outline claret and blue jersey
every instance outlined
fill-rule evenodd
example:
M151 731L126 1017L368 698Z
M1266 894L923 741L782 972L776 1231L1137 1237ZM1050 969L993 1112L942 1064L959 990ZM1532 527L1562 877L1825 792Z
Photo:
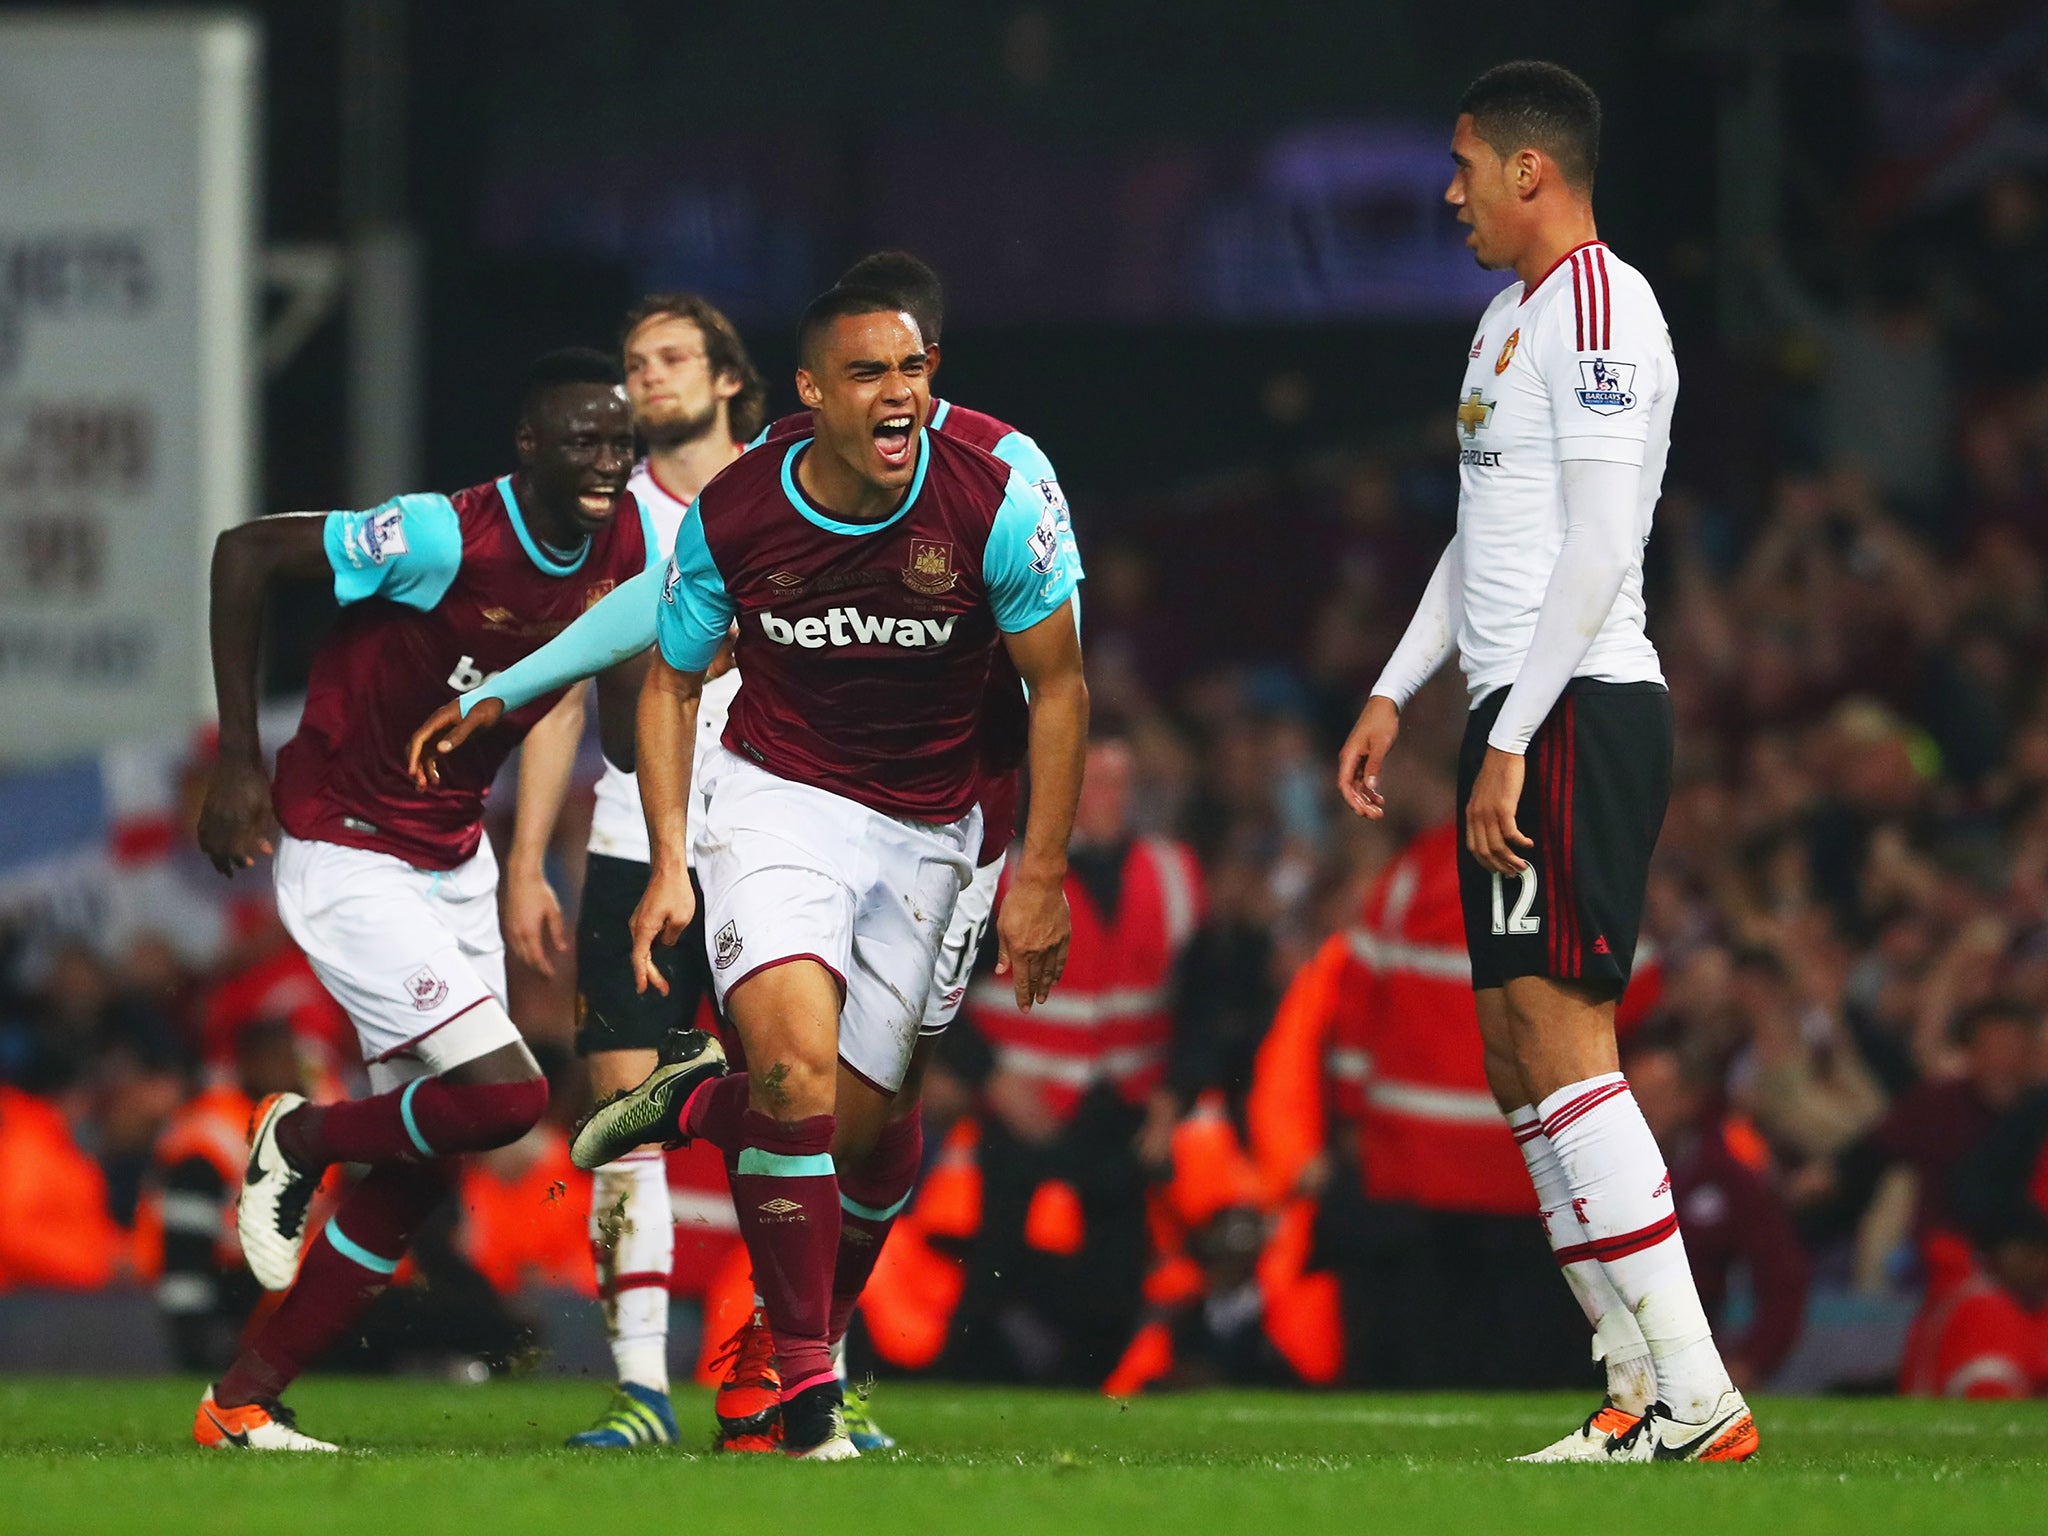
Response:
M989 453L947 434L925 431L914 478L899 510L878 524L845 523L804 497L796 469L811 440L800 436L750 452L711 483L680 530L658 601L657 636L665 659L680 670L702 670L737 619L737 660L744 679L724 736L727 747L783 777L826 789L886 813L937 822L964 816L976 801L983 770L977 737L1000 632L1018 633L1067 608L1082 571L1064 508Z
M474 853L481 836L484 795L507 754L559 696L551 692L508 714L502 725L452 756L434 790L417 790L404 770L412 731L440 705L537 648L658 556L639 502L622 496L610 522L570 551L550 549L529 530L509 476L453 494L407 494L367 510L329 513L323 533L341 616L315 655L299 730L279 754L273 797L280 824L296 837L389 852L421 868L450 869Z

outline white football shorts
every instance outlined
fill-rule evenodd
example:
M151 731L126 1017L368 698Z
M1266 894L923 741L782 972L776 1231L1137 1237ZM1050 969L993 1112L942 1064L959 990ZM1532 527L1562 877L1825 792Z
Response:
M407 1077L446 1070L520 1039L505 1013L505 955L497 904L498 867L488 838L468 861L449 871L423 870L388 854L282 834L275 859L274 887L280 918L322 982L355 1023L364 1060L379 1091Z
M934 1035L942 1033L959 1013L981 948L988 936L1007 851L990 863L979 867L958 900L941 947L919 1034Z
M704 764L692 838L695 866L704 894L706 944L719 1002L752 974L796 959L815 959L838 977L844 990L837 1054L845 1065L880 1091L893 1094L901 1085L922 1024L942 941L961 893L972 877L980 836L980 808L952 823L938 825L892 817L827 791L772 775L719 745Z

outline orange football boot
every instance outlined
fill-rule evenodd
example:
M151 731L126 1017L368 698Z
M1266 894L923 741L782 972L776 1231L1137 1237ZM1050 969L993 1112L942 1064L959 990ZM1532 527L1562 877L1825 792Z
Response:
M273 1399L226 1408L215 1401L213 1388L209 1386L196 1412L193 1432L195 1443L204 1448L246 1450L336 1452L339 1447L310 1437L298 1429L293 1411Z
M756 1306L711 1363L728 1365L714 1402L719 1446L735 1450L748 1448L734 1442L773 1434L780 1443L781 1386L773 1337L762 1309Z

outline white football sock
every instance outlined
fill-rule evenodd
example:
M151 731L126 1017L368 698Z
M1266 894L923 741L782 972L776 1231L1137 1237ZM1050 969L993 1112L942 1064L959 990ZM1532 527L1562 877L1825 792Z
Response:
M673 1263L674 1227L667 1186L665 1157L657 1147L636 1150L596 1170L594 1174L590 1231L607 1331L620 1383L631 1382L665 1393L669 1390L667 1343L670 1277Z
M1654 1360L1659 1398L1680 1420L1703 1421L1732 1384L1717 1351L1684 1251L1664 1160L1623 1075L1612 1072L1568 1086L1546 1097L1537 1107L1546 1136L1566 1173L1572 1201L1590 1246L1610 1282L1633 1313Z
M1592 1353L1605 1366L1607 1394L1617 1407L1640 1416L1656 1396L1656 1378L1649 1347L1634 1316L1596 1260L1588 1251L1578 1258L1560 1260L1561 1272L1593 1330ZM1507 1121L1528 1168L1538 1201L1540 1218L1553 1253L1561 1255L1588 1247L1589 1239L1572 1206L1570 1189L1563 1167L1542 1130L1540 1118L1532 1105L1509 1111Z

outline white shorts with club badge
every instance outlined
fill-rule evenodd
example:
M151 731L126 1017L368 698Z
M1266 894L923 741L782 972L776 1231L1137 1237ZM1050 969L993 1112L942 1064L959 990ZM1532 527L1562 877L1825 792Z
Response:
M762 970L801 959L815 960L838 978L844 991L837 1051L842 1063L881 1092L900 1088L918 1037L942 944L957 901L974 874L973 854L980 842L980 808L952 823L932 824L886 815L831 792L777 777L720 746L712 746L698 776L692 840L694 863L704 894L706 943L720 1006L735 987Z
M519 1039L505 1013L505 956L497 903L498 867L488 839L468 861L446 872L416 868L393 855L283 834L275 858L274 887L279 916L324 985L354 1021L363 1057L378 1092L414 1076L443 1071Z

